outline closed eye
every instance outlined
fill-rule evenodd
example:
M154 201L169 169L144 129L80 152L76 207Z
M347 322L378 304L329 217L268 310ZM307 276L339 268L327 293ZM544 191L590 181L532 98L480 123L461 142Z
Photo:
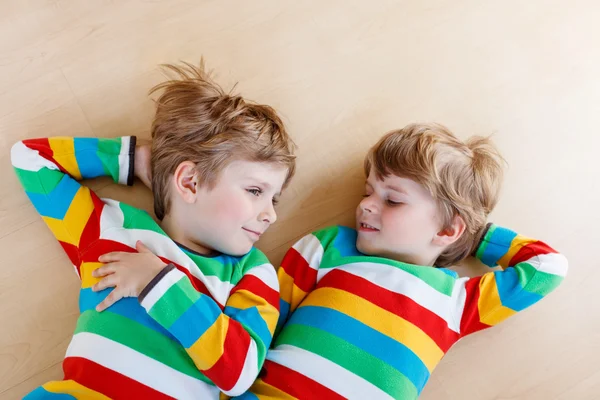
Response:
M262 190L257 188L252 188L250 189L246 189L247 191L248 192L252 194L257 197L261 195L259 194L262 194Z

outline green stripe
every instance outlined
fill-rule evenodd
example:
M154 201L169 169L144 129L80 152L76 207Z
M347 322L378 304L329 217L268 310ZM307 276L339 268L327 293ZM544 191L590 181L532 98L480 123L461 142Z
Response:
M219 258L212 258L192 253L183 249L182 249L192 260L198 267L204 275L210 276L214 276L223 282L229 282L234 272L235 264L233 259L226 263L221 262Z
M319 269L327 269L342 266L353 263L363 263L384 264L404 271L412 275L425 282L425 283L444 295L451 296L455 281L455 278L431 266L421 266L408 264L393 260L379 257L367 256L350 256L329 260L323 260Z
M119 155L121 150L122 140L119 136L116 138L102 138L98 139L98 147L99 153L103 153L109 155Z
M45 167L36 172L24 170L19 168L14 168L19 180L27 192L43 194L50 193L58 184L65 174L60 171Z
M106 175L111 177L116 184L119 180L119 170L120 168L117 155L103 153L101 152L97 152L97 155L101 162L104 168Z
M359 348L331 334L319 329L302 325L293 324L286 326L278 338L276 345L289 344L306 350L323 357L361 377L395 398L417 398L418 393L417 389L411 381L393 367Z
M182 373L211 384L210 380L199 371L181 344L151 329L112 312L106 311L99 313L93 310L89 310L81 314L74 333L87 332L96 334L119 343L160 362Z
M191 307L202 295L195 290L187 278L182 278L168 289L154 305L149 312L150 316L158 322L164 327L169 329L177 319Z
M481 241L479 247L476 252L476 257L480 260L483 258L484 254L489 242L489 239L492 237L497 225L492 224L489 228L485 236Z
M132 229L149 230L160 234L166 237L166 234L147 212L144 211L122 202L120 202L119 206L124 215L124 222L123 227L127 229Z
M535 270L530 264L524 262L518 264L516 268L520 283L526 291L538 294L542 296L545 296L554 290L563 280L562 276L551 274L544 272Z
M332 243L337 235L339 230L339 226L333 226L318 231L313 233L313 234L320 242L323 248L326 249L328 245Z

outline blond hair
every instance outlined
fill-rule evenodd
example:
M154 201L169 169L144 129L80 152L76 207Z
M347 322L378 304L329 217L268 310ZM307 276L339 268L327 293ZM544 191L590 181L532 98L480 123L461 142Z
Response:
M274 109L268 106L250 102L238 95L224 92L222 88L212 80L201 61L200 67L185 63L181 66L171 65L163 65L164 70L176 74L175 78L159 84L150 90L150 94L162 92L156 100L157 107L151 130L152 141L151 164L155 214L160 221L169 211L170 205L168 191L170 177L182 162L190 161L196 164L196 170L201 184L213 188L221 170L234 160L277 163L286 167L288 171L284 186L288 184L295 171L294 143L288 134L282 121Z
M460 216L465 222L466 228L461 237L441 254L434 264L440 267L449 266L466 258L472 251L476 239L486 224L487 217L497 204L503 176L503 159L489 138L474 136L463 142L456 137L444 126L437 124L411 124L401 129L390 132L371 148L365 159L364 166L367 177L372 168L379 179L392 174L414 180L425 187L437 202L442 218L443 229L447 229L455 216Z

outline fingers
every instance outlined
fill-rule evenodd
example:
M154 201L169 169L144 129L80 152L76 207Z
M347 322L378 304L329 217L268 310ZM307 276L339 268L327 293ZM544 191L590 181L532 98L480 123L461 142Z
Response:
M118 289L114 289L101 303L97 305L96 310L96 311L101 312L108 308L118 301L123 298L123 296L119 291Z
M97 292L105 289L110 287L114 287L117 286L117 279L114 274L112 274L105 277L93 286L92 289L95 292Z
M142 242L143 241L138 240L136 243L136 250L140 253L152 253L149 248L146 247Z
M94 270L92 273L92 276L98 278L106 276L111 274L115 272L116 268L115 269L116 266L111 264L107 264Z
M110 252L112 253L107 253L103 255L101 255L98 259L99 262L106 263L118 261L122 260L124 256L128 255L130 253L122 252Z

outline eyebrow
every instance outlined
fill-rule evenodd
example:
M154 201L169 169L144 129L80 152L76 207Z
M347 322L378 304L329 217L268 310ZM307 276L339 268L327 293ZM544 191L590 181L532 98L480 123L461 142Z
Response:
M388 185L385 186L386 189L389 189L405 195L408 195L408 193L404 190L401 188L397 186L388 184ZM366 183L365 184L370 186L373 187L373 186L368 180L364 182Z

